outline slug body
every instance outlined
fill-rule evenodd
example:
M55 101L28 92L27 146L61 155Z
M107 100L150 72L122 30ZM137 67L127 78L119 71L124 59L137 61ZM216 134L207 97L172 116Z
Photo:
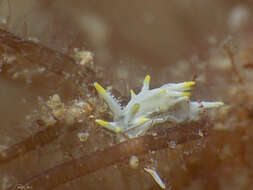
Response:
M210 108L214 108L223 105L223 102L191 102L189 98L191 93L189 91L194 84L196 83L192 81L180 83L169 83L164 85L159 88L149 89L150 76L148 74L144 80L142 89L137 95L131 89L131 99L125 107L122 107L114 96L110 93L105 90L102 86L95 82L94 85L98 93L106 102L113 113L113 122L109 122L98 119L96 121L98 124L116 133L123 133L130 138L134 138L144 134L151 127L155 124L164 122L168 121L176 123L180 123L189 120L198 120L201 113Z

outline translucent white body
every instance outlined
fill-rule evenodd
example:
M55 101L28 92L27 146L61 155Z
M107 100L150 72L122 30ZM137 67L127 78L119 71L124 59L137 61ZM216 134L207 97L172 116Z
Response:
M127 105L123 109L114 96L104 90L104 88L97 83L93 83L99 94L106 102L112 111L114 116L113 122L109 122L98 119L97 118L96 122L106 128L116 133L121 132L130 138L134 138L144 134L151 127L155 124L164 122L169 121L175 123L179 123L183 122L187 120L198 120L201 113L210 108L216 108L224 104L221 102L191 102L189 99L191 86L195 84L193 81L180 83L169 83L164 85L159 88L149 89L150 76L146 76L143 83L143 86L139 94L135 94L131 89L131 98Z

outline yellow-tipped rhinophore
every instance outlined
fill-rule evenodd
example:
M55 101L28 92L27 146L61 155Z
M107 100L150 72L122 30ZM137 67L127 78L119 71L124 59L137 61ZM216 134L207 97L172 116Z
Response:
M142 117L144 118L140 118L139 117L138 122L139 125L151 119L149 118Z
M95 122L102 126L104 127L108 127L109 126L109 122L101 120L102 119L98 119L94 120L97 121Z
M101 85L96 82L95 81L94 86L99 94L103 97L104 95L105 97L106 91Z
M190 87L196 84L196 82L194 81L190 81L188 82L184 82L183 88L186 90L190 90L192 88Z

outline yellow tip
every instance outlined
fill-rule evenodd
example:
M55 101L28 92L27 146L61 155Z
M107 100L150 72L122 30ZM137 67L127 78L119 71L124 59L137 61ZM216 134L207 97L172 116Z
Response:
M132 114L136 114L140 108L140 104L139 103L135 103L132 108L131 110Z
M162 89L162 94L166 94L166 90L164 89Z
M135 94L135 93L131 88L130 93L132 98Z
M106 92L104 88L96 82L95 81L94 86L99 94L103 96L107 93Z
M95 122L104 127L107 127L109 124L109 122L104 121L100 119L96 119L95 121L97 121Z
M138 120L138 124L141 124L151 119L147 118L142 117L144 118L139 118Z
M181 95L188 97L189 98L191 94L190 92L183 92L183 94Z
M116 132L120 132L121 131L120 127L116 127L115 133Z
M189 90L191 86L195 85L197 83L194 81L188 81L190 82L185 82L184 84L184 88L185 90Z
M150 75L147 75L144 80L144 84L147 85L149 85L150 79Z

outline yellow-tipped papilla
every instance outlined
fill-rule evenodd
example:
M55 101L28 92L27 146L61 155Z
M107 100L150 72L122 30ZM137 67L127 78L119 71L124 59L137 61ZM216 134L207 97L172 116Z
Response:
M116 133L121 132L121 130L119 126L115 128L115 132L118 132Z
M126 115L126 120L128 121L133 119L138 111L139 111L140 107L140 104L138 103L134 103L136 104L132 105L129 111L129 114Z
M161 87L166 88L170 89L168 90L172 90L181 91L190 90L192 86L196 84L196 82L192 81L187 81L189 82L176 83L166 84Z
M182 95L188 98L190 97L191 93L189 92L183 92Z
M111 131L116 132L116 133L121 132L121 128L118 126L113 125L113 123L105 121L100 119L96 119L95 121L97 121L95 122L102 126Z
M101 85L96 82L94 82L94 86L99 94L100 96L104 97L106 95L106 91Z
M99 119L94 120L97 121L95 122L104 127L105 127L109 126L109 122Z
M166 89L162 89L161 93L164 94L166 94L167 90L166 92Z
M140 104L139 103L135 103L131 109L132 116L133 115L135 115L138 111L140 108Z
M141 117L143 118L139 118L137 122L139 125L142 124L147 121L151 119L149 118Z
M134 97L136 95L134 91L131 89L130 91L131 97Z
M167 93L166 89L162 88L164 89L160 89L160 93L159 91L158 95L165 95Z
M114 96L109 93L100 85L96 82L95 81L94 86L96 89L98 93L106 102L112 111L115 117L118 117L121 113L121 107L119 103L115 100Z
M142 91L143 90L148 90L149 88L150 79L150 75L147 75L144 80L143 83Z
M196 82L194 81L190 81L189 82L185 82L183 83L183 87L185 90L189 90L192 88L190 87L196 84Z
M146 75L145 79L144 80L144 84L145 84L149 85L150 79L150 75Z

